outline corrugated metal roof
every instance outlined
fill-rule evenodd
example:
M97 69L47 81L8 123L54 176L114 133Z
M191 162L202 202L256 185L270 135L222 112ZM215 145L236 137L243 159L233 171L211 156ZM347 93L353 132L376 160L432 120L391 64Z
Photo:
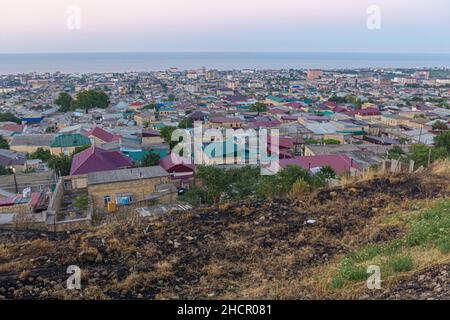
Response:
M169 176L169 173L160 166L151 166L153 167L127 169L117 170L98 172L89 173L88 177L88 181L89 185L118 182L138 180L145 179L163 177Z
M54 140L51 145L51 147L76 147L80 146L91 145L91 143L90 139L80 134L63 134L58 136L54 139Z

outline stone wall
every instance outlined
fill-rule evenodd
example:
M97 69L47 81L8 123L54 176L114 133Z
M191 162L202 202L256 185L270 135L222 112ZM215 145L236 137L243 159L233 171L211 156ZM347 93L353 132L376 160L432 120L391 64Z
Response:
M171 182L169 177L145 179L131 181L117 182L105 184L89 185L88 188L88 192L92 199L95 212L96 211L106 211L106 207L104 201L104 196L110 196L112 201L114 201L117 194L131 193L133 197L133 202L138 202L144 200L148 195L157 191L156 186L160 184L165 184ZM160 201L170 201L169 198L165 197Z

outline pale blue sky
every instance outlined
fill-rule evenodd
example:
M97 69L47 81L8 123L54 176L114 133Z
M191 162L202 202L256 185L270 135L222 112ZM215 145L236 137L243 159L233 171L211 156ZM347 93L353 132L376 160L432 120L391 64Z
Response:
M2 0L0 15L0 53L31 52L138 51L273 51L328 52L415 52L450 53L450 0L316 0L312 1L292 0L89 0ZM381 30L368 30L366 26L368 15L366 11L370 5L378 5L381 10ZM66 25L68 17L67 8L75 3L81 10L81 29L69 30Z

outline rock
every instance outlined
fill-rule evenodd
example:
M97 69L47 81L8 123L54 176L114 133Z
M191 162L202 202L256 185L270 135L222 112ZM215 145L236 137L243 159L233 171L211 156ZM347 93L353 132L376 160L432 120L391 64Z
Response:
M103 260L103 258L101 254L97 254L96 258L95 259L95 263L101 263Z
M81 251L78 256L79 260L82 262L94 262L96 259L97 255L93 255L92 253L84 251Z

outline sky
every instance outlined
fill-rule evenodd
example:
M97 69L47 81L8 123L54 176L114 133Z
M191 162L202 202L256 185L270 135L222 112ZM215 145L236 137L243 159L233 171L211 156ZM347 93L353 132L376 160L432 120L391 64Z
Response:
M71 52L309 52L373 52L450 53L450 0L204 0L0 0L0 53ZM380 29L371 30L366 26L369 15L366 9L375 4L380 10ZM76 15L78 8L81 15Z

